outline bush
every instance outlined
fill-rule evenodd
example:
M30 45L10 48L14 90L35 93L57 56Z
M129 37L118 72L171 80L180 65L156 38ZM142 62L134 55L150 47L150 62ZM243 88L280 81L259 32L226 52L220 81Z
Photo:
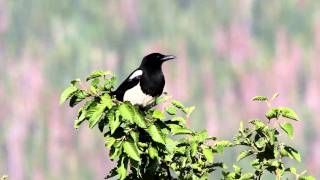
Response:
M292 109L285 107L271 107L272 100L277 97L276 93L271 99L261 96L254 97L253 101L266 101L270 109L266 114L267 122L261 119L256 119L249 121L249 127L245 127L241 121L239 131L235 136L233 141L218 140L214 137L208 135L206 131L196 132L186 126L195 106L187 107L177 100L170 100L170 105L163 110L159 110L155 106L171 99L165 95L156 99L153 105L149 107L138 107L126 102L121 102L109 95L114 87L116 77L111 72L95 71L86 78L87 84L78 79L71 81L71 85L65 89L60 98L61 103L68 100L71 108L82 102L73 126L78 129L82 122L87 121L90 128L98 127L105 140L105 147L110 149L109 158L113 161L117 161L117 166L112 169L106 178L116 177L120 179L207 179L210 173L219 169L221 173L221 179L261 179L265 173L269 172L279 179L287 173L291 173L298 179L310 180L316 178L305 175L306 171L298 173L295 167L289 167L284 158L290 158L300 163L301 158L298 151L280 141L279 136L284 133L292 140L294 132L290 120L299 121L298 117ZM222 154L225 148L237 148L242 146L247 148L240 152L237 159L239 161L250 156L254 159L251 162L253 172L242 172L241 168L233 162L233 170L229 170L225 162L215 162L215 157ZM271 126L270 121L279 121L284 118L288 120L276 126Z

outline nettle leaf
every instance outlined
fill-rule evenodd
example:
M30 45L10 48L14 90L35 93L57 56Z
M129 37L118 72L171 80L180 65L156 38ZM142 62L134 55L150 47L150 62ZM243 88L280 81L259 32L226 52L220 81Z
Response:
M281 129L283 129L288 136L292 139L293 139L294 131L293 127L290 123L284 122L286 123L281 123L280 125Z
M86 81L88 81L95 78L104 76L108 75L112 75L113 74L109 71L95 71L91 73L86 79Z
M197 133L196 134L194 137L195 140L199 142L205 142L203 141L207 140L208 134L206 130L202 130L204 131L201 131Z
M241 175L240 180L250 180L254 179L254 174L250 173L243 173L245 174Z
M122 119L129 120L131 122L133 122L134 116L134 111L132 107L130 107L132 106L126 103L122 103L119 107L119 111L121 116L124 118Z
M274 118L278 119L280 115L280 109L278 108L271 108L270 111L269 109L265 115L269 120L273 119Z
M104 95L100 96L100 101L94 108L94 112L90 118L89 121L89 127L92 128L99 122L104 112L107 107L110 109L112 106L112 102L111 98L109 94L102 94Z
M281 113L282 117L283 117L293 120L298 121L299 119L299 118L295 112L291 109L286 107L282 107L281 109Z
M170 138L165 138L166 150L171 153L175 151L177 143L176 141Z
M203 153L203 154L209 163L213 163L214 159L213 152L211 148L206 147L202 149Z
M147 127L145 122L144 118L138 110L137 108L133 107L134 113L134 115L133 122L139 126L141 128L145 128Z
M162 136L161 130L155 125L154 124L150 126L149 126L147 130L147 131L153 140L157 142L165 145L165 141L163 137Z
M269 99L267 97L263 96L256 96L251 99L254 101L266 101Z
M139 162L140 162L140 153L139 153L137 145L135 144L133 140L130 139L130 140L124 142L123 145L124 152L131 158Z
M162 120L165 119L165 116L162 111L161 111L157 109L155 110L154 111L152 115L152 117L158 119Z
M249 150L244 150L246 151L242 151L239 155L238 154L237 161L239 161L253 154L253 151Z
M184 105L180 102L176 100L172 100L171 103L173 105L179 109L184 109L185 108Z
M166 108L166 112L170 115L176 115L177 111L175 107L171 106L170 106Z
M73 95L73 93L74 93L79 89L75 86L72 85L70 86L63 91L60 97L60 104L64 103L67 99Z

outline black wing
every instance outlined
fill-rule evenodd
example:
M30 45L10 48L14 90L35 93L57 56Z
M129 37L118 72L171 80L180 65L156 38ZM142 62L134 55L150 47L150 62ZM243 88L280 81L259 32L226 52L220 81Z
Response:
M141 69L137 69L131 73L119 86L113 93L112 91L112 95L115 95L117 100L122 101L123 101L123 98L126 91L132 88L139 83L142 76L142 71Z

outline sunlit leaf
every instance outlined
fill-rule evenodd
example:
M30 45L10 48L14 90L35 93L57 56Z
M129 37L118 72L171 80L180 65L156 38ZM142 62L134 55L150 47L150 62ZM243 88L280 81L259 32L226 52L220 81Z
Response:
M281 123L280 125L281 129L283 129L288 136L292 139L293 139L294 131L293 127L290 123L284 122L286 123Z
M135 144L133 140L128 140L130 141L125 141L123 144L124 151L128 156L137 161L140 161L140 154L139 154L137 145Z
M161 131L157 126L153 124L154 125L149 126L147 130L147 131L150 135L153 140L159 143L164 144L165 144L165 142L162 136Z
M299 120L299 118L295 112L291 109L286 107L282 107L281 110L281 114L283 117L297 121Z
M73 86L70 86L63 91L60 97L60 104L64 103L69 97L71 97L72 94L78 90L78 88L72 85Z
M263 96L256 96L251 99L254 101L266 101L269 99L267 97Z

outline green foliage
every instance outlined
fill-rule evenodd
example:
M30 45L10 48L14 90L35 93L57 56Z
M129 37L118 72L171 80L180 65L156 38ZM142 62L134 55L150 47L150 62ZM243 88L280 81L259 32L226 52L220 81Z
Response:
M225 140L216 141L216 137L208 136L206 131L196 132L186 126L186 121L194 110L195 106L187 107L177 100L172 100L170 105L163 110L159 110L154 107L138 107L126 102L121 102L109 95L114 86L115 78L111 72L95 71L86 78L88 86L84 86L79 79L71 81L71 85L61 94L60 103L69 99L69 105L73 107L82 101L73 127L78 128L83 122L87 121L90 128L98 127L104 137L106 148L110 149L109 158L117 162L117 166L110 172L107 178L116 177L120 179L208 179L209 174L217 169L221 169L223 179L260 179L267 172L274 174L278 179L286 173L292 173L299 179L312 179L312 176L304 176L305 172L298 174L294 167L287 167L285 158L290 158L300 162L301 158L298 151L279 140L280 131L292 138L294 133L292 124L284 122L277 127L273 127L269 124L271 120L281 117L294 120L299 119L293 110L285 107L275 108L270 108L266 114L268 123L260 119L249 120L249 126L245 128L241 121L238 134L234 137L233 142ZM243 145L246 149L241 151L237 158L237 162L252 156L251 166L254 172L243 172L242 168L234 163L232 172L228 169L225 163L215 161L217 155L223 155L225 148L236 148ZM252 100L259 101L266 101L269 105L276 96L274 95L271 99L261 96L257 96ZM156 104L166 101L167 97L161 97L156 100Z

